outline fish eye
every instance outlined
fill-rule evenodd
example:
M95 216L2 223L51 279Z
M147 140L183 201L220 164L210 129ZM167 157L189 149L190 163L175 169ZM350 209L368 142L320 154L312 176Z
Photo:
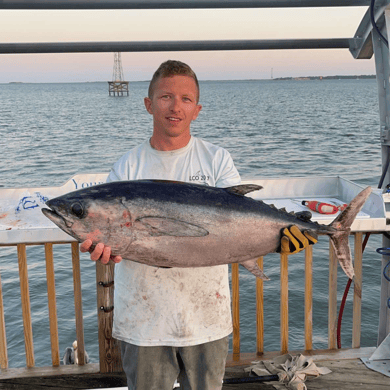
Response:
M82 205L79 203L74 203L73 205L72 203L71 209L72 213L76 215L77 217L82 218L84 213L84 211Z

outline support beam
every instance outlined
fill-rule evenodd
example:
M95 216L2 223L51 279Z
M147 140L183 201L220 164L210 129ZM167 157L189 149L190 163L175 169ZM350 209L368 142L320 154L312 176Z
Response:
M302 0L298 1L284 0L186 0L104 0L100 1L86 0L0 0L0 9L67 9L195 9L218 8L285 8L308 7L335 7L358 6L368 6L371 0Z
M107 373L122 372L122 366L120 350L120 341L113 338L112 333L114 309L113 296L114 298L114 263L110 262L107 266L98 261L96 264L97 300L98 326L99 355L100 373Z
M210 41L149 41L127 42L92 42L46 43L10 43L0 44L0 54L65 53L100 52L143 52L208 51L253 50L303 49L344 49L354 45L354 39L342 38L334 39L316 39L284 40L232 40Z
M369 8L363 18L354 36L355 40L355 46L351 45L350 48L351 53L355 59L370 59L373 54L372 29L373 29L372 25L370 12L370 8ZM390 0L376 0L374 9L373 14L375 22L379 29L383 29L385 25L384 10L385 12L386 7L390 4Z
M380 126L380 133L382 148L382 170L387 170L383 183L383 187L387 185L390 181L390 173L387 165L387 161L390 156L390 82L389 84L390 69L389 48L374 29L372 36L375 57L379 102ZM378 344L379 346L390 332L390 309L388 306L388 300L390 297L390 284L386 279L383 274L385 267L390 260L390 256L382 256L381 288L380 307L378 333ZM386 25L382 27L381 32L385 37L390 36L390 5L386 10ZM383 235L383 247L390 248L390 239Z

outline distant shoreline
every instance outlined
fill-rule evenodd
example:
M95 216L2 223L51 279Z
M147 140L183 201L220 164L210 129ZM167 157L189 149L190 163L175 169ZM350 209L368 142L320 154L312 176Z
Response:
M208 81L294 81L317 80L332 80L351 79L355 80L362 79L375 79L377 75L336 75L332 76L314 76L292 77L284 77L268 79L248 79L226 80L198 80L203 82ZM108 81L87 81L51 82L47 83L37 82L29 82L11 81L13 82L8 82L8 84L57 84L62 83L66 84L71 83L104 83ZM146 80L141 81L129 81L132 83L151 82ZM0 83L1 84L7 84L7 83Z
M375 79L377 75L336 75L334 76L316 76L296 77L291 77L273 78L272 80L282 81L289 80L296 80L300 81L305 80L329 80L350 79Z

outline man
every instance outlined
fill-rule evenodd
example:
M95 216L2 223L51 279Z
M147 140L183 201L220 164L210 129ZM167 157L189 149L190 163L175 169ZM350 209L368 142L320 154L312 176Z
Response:
M91 254L91 259L106 264L111 259L116 263L113 336L121 341L123 367L127 377L129 390L171 390L177 377L183 389L212 390L221 389L228 349L228 336L232 330L228 273L228 265L193 268L157 268L131 261L121 262L121 256L111 256L111 249L100 242ZM224 149L192 136L190 132L191 122L197 118L202 107L199 103L199 85L196 75L189 66L178 61L168 61L160 65L151 80L148 96L144 101L146 109L153 117L153 132L150 139L128 152L115 163L108 177L108 181L147 179L163 179L190 182L195 176L197 183L211 186L226 187L240 184L240 176L229 153ZM292 234L287 228L282 244L290 252L290 245L294 240L298 250L316 240L307 238L295 227ZM87 240L79 246L82 252L88 251L93 241Z

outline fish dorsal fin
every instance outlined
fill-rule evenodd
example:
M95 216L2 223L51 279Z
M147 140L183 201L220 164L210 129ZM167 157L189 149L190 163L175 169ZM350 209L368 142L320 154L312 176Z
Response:
M233 194L238 195L244 196L245 195L248 193L262 189L263 187L258 185L252 184L245 184L241 185L238 185L230 187L225 188L226 191Z
M207 230L199 226L183 221L178 220L171 218L155 216L147 216L136 219L136 222L140 223L149 231L151 236L163 236L186 237L201 237L206 236L210 233Z

